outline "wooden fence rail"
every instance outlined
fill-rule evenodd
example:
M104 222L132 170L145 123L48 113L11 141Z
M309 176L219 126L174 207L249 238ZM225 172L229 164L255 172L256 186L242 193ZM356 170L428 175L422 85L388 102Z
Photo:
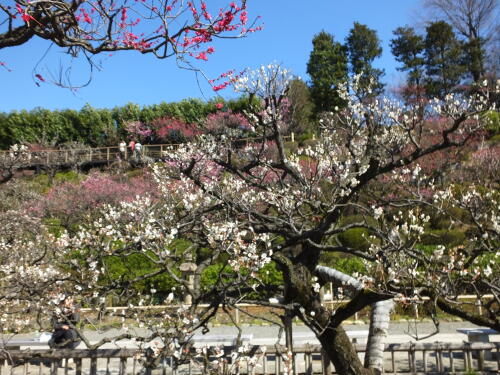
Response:
M86 374L92 375L105 374L125 375L130 374L192 375L207 372L207 363L195 358L179 366L174 366L175 360L170 356L165 356L154 370L144 366L145 352L137 349L110 349L88 350L76 350L22 350L0 351L0 374L20 375L37 374L46 374L55 375L59 373L79 375ZM437 343L419 343L387 344L385 351L385 373L396 374L464 374L473 372L484 374L498 374L500 370L500 343ZM334 374L336 370L324 358L319 345L305 345L294 348L293 361L288 360L286 347L274 347L263 352L260 346L249 347L249 351L259 359L255 366L243 359L238 365L231 361L231 354L237 347L223 347L229 365L219 371L227 374L278 375L284 373L285 366L293 369L290 374L312 375L316 374L327 375ZM355 348L362 357L366 346L358 344ZM484 360L492 356L495 360ZM58 368L62 360L64 365Z
M177 148L181 144L147 144L142 146L140 154L132 152L129 147L125 147L125 152L120 152L119 146L93 148L69 149L48 149L32 151L30 150L19 151L11 150L0 150L0 165L5 164L34 165L48 166L49 165L62 165L70 163L112 163L120 158L126 160L136 158L146 157L157 160L168 157L169 150ZM234 145L241 147L257 141L262 141L263 137L257 138L247 138L235 139L232 141ZM293 140L294 136L283 136L284 140Z

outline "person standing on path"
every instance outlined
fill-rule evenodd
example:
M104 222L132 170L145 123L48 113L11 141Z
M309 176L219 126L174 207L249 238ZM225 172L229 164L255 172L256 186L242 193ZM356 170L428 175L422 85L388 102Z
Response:
M126 158L126 143L122 140L119 144L119 155L121 159L125 160Z
M135 156L138 160L139 159L142 157L142 144L139 142L138 141L135 145Z
M131 154L134 155L135 151L136 142L133 140L132 139L129 143L130 151L131 149Z

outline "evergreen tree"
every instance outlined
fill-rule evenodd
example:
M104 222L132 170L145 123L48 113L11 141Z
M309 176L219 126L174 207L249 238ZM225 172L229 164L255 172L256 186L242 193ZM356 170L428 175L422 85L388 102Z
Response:
M312 123L311 119L313 114L314 104L312 101L311 94L309 89L305 82L300 79L293 79L290 83L286 96L290 102L290 126L289 130L299 134L312 130Z
M347 81L347 59L345 47L338 42L335 42L333 36L325 31L322 31L315 35L312 42L313 48L307 66L307 72L310 77L310 90L315 109L315 114L325 111L330 111L336 107L341 107L346 104L338 95L336 90L339 84Z
M430 24L426 29L427 34L425 40L425 58L427 78L427 92L432 96L442 97L451 92L460 82L464 72L463 57L464 57L462 47L450 25L444 21L438 21Z
M483 39L479 38L473 38L464 43L464 51L465 55L464 58L465 67L473 81L474 82L478 82L480 78L484 76L485 72L485 58L486 54L484 48L485 43Z
M372 94L377 95L383 91L383 84L379 81L385 71L373 67L372 64L375 58L380 57L382 53L381 43L375 30L369 28L365 25L355 22L354 25L346 39L346 46L348 55L349 67L352 74L364 74L360 81L361 88L368 87L368 81L372 78L375 82L374 90ZM370 96L369 92L363 95Z
M423 0L424 7L430 10L432 16L437 16L446 21L451 25L458 36L464 40L465 68L471 78L474 82L478 82L487 72L491 73L495 71L495 67L498 62L498 55L494 53L498 48L498 37L500 25L500 20L498 16L500 1L496 0ZM490 58L494 58L493 64L488 64Z
M391 51L397 61L403 65L396 69L404 72L408 72L407 80L407 84L404 90L404 95L407 99L414 96L420 97L425 70L425 60L423 54L425 46L424 39L423 37L415 33L415 30L411 27L400 27L393 31L395 37L390 43Z

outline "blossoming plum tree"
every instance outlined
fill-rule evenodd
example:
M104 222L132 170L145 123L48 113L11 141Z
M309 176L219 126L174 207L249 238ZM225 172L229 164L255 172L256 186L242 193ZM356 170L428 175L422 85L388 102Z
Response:
M5 276L1 289L3 306L21 311L28 306L35 311L50 304L45 291L62 289L104 313L104 299L113 294L127 299L131 305L150 304L151 294L141 295L127 286L139 280L167 274L178 283L175 292L190 293L194 304L175 311L138 312L131 306L123 311L123 319L133 318L150 328L150 336L141 340L160 340L180 358L190 344L188 340L194 329L205 327L217 311L240 302L251 302L283 309L302 320L315 334L337 371L343 374L366 374L381 371L379 360L362 363L340 323L367 306L397 298L408 303L419 302L426 296L437 307L475 322L498 329L498 238L499 230L498 193L491 188L453 184L443 187L424 175L417 162L424 157L453 146L460 147L483 126L480 114L490 107L487 92L478 90L474 97L449 96L444 100L435 100L424 108L407 106L386 99L360 100L356 93L357 79L341 88L340 94L347 104L342 110L324 116L320 124L322 131L316 142L293 151L285 148L283 133L287 126L280 108L290 74L272 65L249 73L264 80L240 77L235 87L262 99L262 105L246 115L261 140L242 146L228 137L204 136L171 150L168 163L152 167L162 198L154 202L147 196L104 209L101 217L87 223L75 234L62 233L57 236L53 253L58 265L46 273L33 258L25 262L22 271L40 278L19 285L18 260L4 257L1 271ZM433 212L449 216L456 225L468 229L468 244L458 247L435 246L431 249L421 247L421 239ZM146 255L157 268L143 275L113 280L109 273L110 259L129 257L135 254ZM193 287L179 275L180 263L195 262L194 277L199 279L208 265L220 263L220 277L208 291ZM364 266L358 274L348 275L321 265L321 256L326 253L345 254L360 259ZM470 291L493 294L486 316L474 314L460 305L456 295ZM333 281L338 294L350 297L332 311L323 306L318 289L325 281ZM338 235L355 228L365 229L368 246L360 248L342 243ZM276 264L283 277L283 284L277 287L267 284L261 273L263 267L272 262ZM446 118L436 137L424 137L427 118L437 116ZM43 238L26 236L15 244L26 252ZM262 300L258 295L262 290L275 292L276 298ZM0 243L0 254L8 254L12 241ZM354 211L359 219L353 223L342 219ZM188 240L189 246L179 251L176 242ZM208 300L209 306L201 309L199 303ZM133 337L127 331L117 337Z
M215 38L241 37L261 28L248 22L246 0L231 3L217 9L210 10L208 4L204 1L155 0L130 2L125 0L115 1L86 1L76 0L62 1L46 0L40 1L11 0L0 3L0 49L21 45L36 37L50 41L60 47L66 49L70 55L75 56L82 53L91 61L91 56L119 51L137 51L144 54L151 54L160 59L175 57L186 66L190 66L189 59L200 60L207 60L209 55L215 52L215 48L211 45ZM37 72L34 76L40 81L47 79ZM0 66L7 67L7 62L1 62Z

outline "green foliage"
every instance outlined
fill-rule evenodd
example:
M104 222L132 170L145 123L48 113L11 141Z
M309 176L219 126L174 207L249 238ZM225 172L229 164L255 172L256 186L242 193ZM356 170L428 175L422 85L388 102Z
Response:
M316 113L324 111L331 111L335 106L340 107L345 106L345 102L337 95L337 89L339 84L347 81L347 61L346 48L339 43L334 41L333 36L325 31L321 31L320 33L315 35L313 39L313 49L310 55L307 65L307 72L311 78L310 85L311 97L314 103Z
M438 245L428 245L419 244L415 245L415 247L416 249L424 253L425 255L430 256L433 254L436 249L437 249Z
M329 253L321 253L320 264L330 267L334 268L344 273L351 275L356 272L361 273L365 271L365 266L360 258L348 255L341 255Z
M156 289L156 293L155 297L159 302L168 295L172 289L177 286L177 282L170 276L166 270L155 276L131 283L131 281L141 276L155 272L159 270L158 266L153 260L155 256L151 251L145 254L135 253L122 256L113 256L106 258L105 265L108 271L108 280L101 280L102 283L117 283L125 288L132 287L139 291L148 293L151 289ZM177 240L172 243L169 249L173 254L181 256L191 244L188 240ZM177 267L171 267L179 278L181 274Z
M485 57L486 53L484 49L485 41L481 38L472 38L467 41L463 44L464 62L465 68L471 76L474 82L478 82L482 78L484 74L484 69Z
M466 235L463 231L456 229L438 229L428 231L422 235L421 240L421 245L443 245L449 247L454 247L460 245L464 243L466 239Z
M338 235L338 239L342 245L351 248L364 251L369 249L370 243L368 240L369 232L364 228L351 228Z
M159 294L168 294L177 284L175 280L165 271L164 273L138 281L131 283L135 278L157 271L157 266L144 254L136 254L120 257L114 256L106 258L105 265L109 276L109 280L102 280L103 283L112 282L116 282L122 285L125 289L130 287L142 292L147 292L153 288L157 290Z
M213 265L208 266L203 272L201 276L201 286L202 290L207 291L213 286L220 282L228 283L236 277L236 272L230 267L222 263L218 263Z
M452 220L457 221L468 222L469 218L467 211L464 210L457 207L449 207L445 209L445 214L438 215L434 213L435 214L430 213L430 220L429 224L431 229L450 229L452 226Z
M312 121L312 116L314 107L314 103L312 101L311 94L305 82L299 79L293 79L290 84L286 95L290 102L291 119L289 127L289 131L299 134L313 129L314 125Z
M49 218L47 219L43 219L43 222L47 227L50 233L57 237L59 237L64 229L64 228L61 224L61 220L56 218Z
M273 285L278 286L283 284L283 278L282 273L278 270L275 262L270 262L263 267L259 271L259 279L266 285Z
M368 87L370 79L374 79L375 83L372 95L377 95L381 93L384 85L380 82L380 78L384 75L384 71L380 69L374 68L372 64L375 59L381 56L382 52L381 43L375 30L368 28L368 26L355 22L346 39L346 45L349 64L349 68L352 74L364 74L360 81L360 85L362 90ZM368 96L368 93L363 94Z
M424 62L423 53L425 45L423 37L416 34L414 29L411 27L398 27L393 33L396 38L392 39L390 44L392 53L397 61L403 64L396 70L408 72L408 85L413 86L419 86L421 85L424 72Z
M29 178L29 180L31 187L35 192L40 193L44 193L48 191L48 190L52 185L52 179L45 173L41 174L39 174Z
M208 266L201 275L201 289L205 291L209 290L218 283L231 283L237 277L238 273L245 275L249 273L245 270L241 270L237 273L229 266L222 259L219 263ZM282 285L283 281L282 273L278 270L276 265L274 262L270 262L260 269L258 273L258 278L264 286L264 290L260 293L267 296L266 287ZM248 297L253 298L257 296L252 294Z
M235 113L243 113L244 111L248 111L253 108L259 108L261 104L258 98L255 96L250 97L246 95L244 95L236 99L231 100L225 103L230 110Z
M31 111L13 111L9 113L0 113L0 149L6 149L17 143L25 143L40 144L46 147L52 147L71 142L77 142L95 147L102 146L116 146L126 135L125 124L132 121L140 121L148 125L156 119L168 117L178 119L188 123L200 123L208 114L216 112L215 102L204 102L198 99L186 99L176 103L163 103L142 107L133 103L129 103L124 106L111 109L97 109L87 104L79 111L71 110L53 111L37 108ZM251 100L247 97L242 97L225 104L235 112L241 112L253 105L260 105L255 97Z
M491 135L495 136L500 134L500 115L498 111L491 110L483 114L483 121L484 121L486 125L486 129Z
M76 183L82 180L83 176L80 174L74 171L67 171L65 172L57 172L54 177L54 182L59 183L67 182Z
M299 145L303 147L311 146L315 146L317 143L317 141L313 133L305 133L298 137L298 139Z
M287 154L288 155L296 154L299 146L298 143L299 142L293 142L289 141L284 144Z
M117 136L113 118L109 110L95 109L86 104L79 112L73 110L51 111L39 108L28 111L14 111L7 114L2 113L0 117L0 147L4 149L15 143L25 143L40 144L46 146L53 146L71 142L85 143L94 146L99 146L115 140Z
M459 42L451 26L444 21L432 22L426 29L425 48L425 55L427 79L427 91L430 95L434 95L442 98L452 91L454 87L460 83L461 77L464 72L463 59L463 51Z

